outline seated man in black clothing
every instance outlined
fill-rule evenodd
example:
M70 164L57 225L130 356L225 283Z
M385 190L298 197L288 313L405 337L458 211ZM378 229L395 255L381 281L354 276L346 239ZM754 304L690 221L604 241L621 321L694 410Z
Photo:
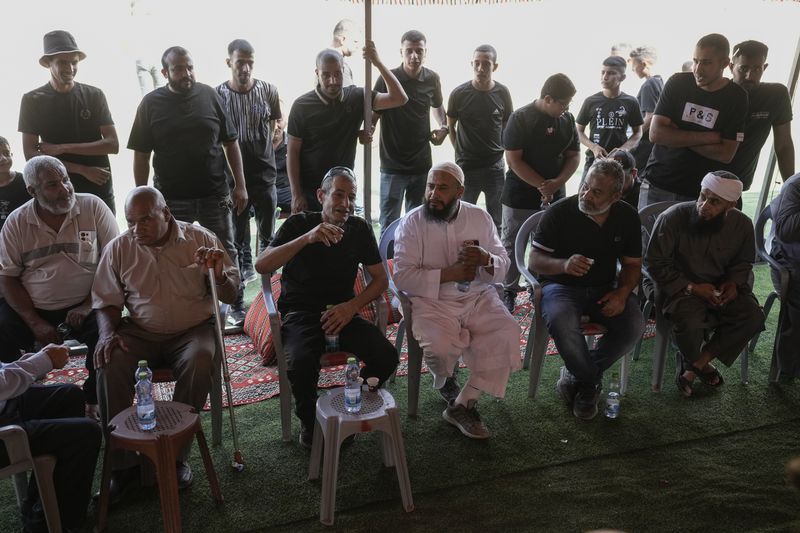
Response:
M36 386L30 384L55 368L63 368L67 362L69 352L67 347L50 344L37 353L29 353L12 363L0 363L0 425L19 424L27 434L32 455L52 454L57 458L53 476L63 530L81 527L85 518L101 440L101 432L98 424L84 416L84 396L76 385ZM22 507L24 532L48 532L34 476L31 476L27 496ZM5 446L0 441L0 468L7 466L9 461Z
M296 414L301 421L300 444L309 448L312 441L320 364L319 359L324 350L324 334L339 334L341 350L353 354L366 365L361 371L362 377L379 377L380 384L391 375L398 363L398 354L391 344L376 327L357 314L359 309L381 295L388 283L372 228L363 218L353 216L356 193L355 176L347 167L334 167L324 176L316 197L322 205L322 212L304 212L293 215L286 220L267 249L257 258L256 269L262 276L283 267L281 293L278 306L283 318L282 336L288 364L288 374L296 404ZM364 291L354 296L353 287L359 264L363 264L372 279Z

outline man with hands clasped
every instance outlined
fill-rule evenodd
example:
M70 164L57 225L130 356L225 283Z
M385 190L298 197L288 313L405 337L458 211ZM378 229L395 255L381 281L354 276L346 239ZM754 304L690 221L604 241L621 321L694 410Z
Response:
M362 377L378 377L380 384L391 375L398 363L398 353L376 326L357 314L361 308L381 295L389 285L372 229L364 219L353 216L356 194L356 179L351 169L344 167L334 167L326 173L317 192L317 200L322 206L322 212L305 212L294 214L285 221L267 249L259 257L255 266L260 274L267 275L282 267L281 295L277 303L283 319L281 333L288 366L288 374L296 404L295 413L301 422L300 445L311 447L315 422L315 412L321 355L324 351L324 334L338 334L341 349L354 355L365 364L361 371ZM361 294L355 295L353 288L359 264L363 265L371 279Z
M542 283L542 314L564 364L555 388L576 417L588 420L597 415L597 402L600 396L603 372L632 348L643 332L644 322L633 291L637 287L641 273L641 242L639 217L635 209L620 199L624 181L624 172L620 164L611 159L599 158L590 168L578 195L556 202L543 216L534 237L528 265ZM583 316L608 328L593 350L588 347L581 332L580 323Z

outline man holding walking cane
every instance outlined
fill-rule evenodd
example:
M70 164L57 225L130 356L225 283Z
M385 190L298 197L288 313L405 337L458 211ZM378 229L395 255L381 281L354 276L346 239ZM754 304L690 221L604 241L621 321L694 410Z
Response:
M126 199L125 210L128 230L110 243L100 262L92 289L93 305L97 312L100 335L95 355L104 423L132 404L134 392L134 372L139 359L147 359L150 367L171 366L177 378L173 400L202 409L212 384L213 356L216 349L213 315L215 306L209 278L211 268L219 299L227 303L234 302L239 284L239 272L225 252L219 239L202 227L175 220L160 192L152 187L141 186L132 190ZM125 487L135 479L135 458L126 452L114 452L112 469L111 500L119 499ZM187 461L188 447L181 454L176 465L179 488L186 488L192 483L192 473ZM122 318L122 307L128 308L129 316Z

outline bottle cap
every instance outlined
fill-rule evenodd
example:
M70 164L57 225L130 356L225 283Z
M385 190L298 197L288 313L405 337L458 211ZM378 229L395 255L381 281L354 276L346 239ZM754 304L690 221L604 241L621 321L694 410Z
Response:
M347 363L355 363L356 361L356 357L352 356L351 356L347 358Z
M147 360L141 360L138 362L138 366L141 368L147 367L148 363Z
M326 306L326 310L327 308L328 310L332 308L333 307L335 306L332 304L327 304Z

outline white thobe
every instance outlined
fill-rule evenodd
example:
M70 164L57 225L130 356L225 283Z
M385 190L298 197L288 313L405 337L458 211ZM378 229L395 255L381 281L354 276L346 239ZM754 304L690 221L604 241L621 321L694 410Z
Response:
M414 209L403 218L395 234L393 279L398 289L408 294L413 308L413 334L423 349L426 362L437 383L443 383L443 377L450 376L459 356L471 370L470 385L494 396L502 398L510 371L521 369L519 325L506 309L492 283L502 282L510 264L509 258L498 236L495 226L487 211L462 201L455 219L447 223L429 220L421 207ZM467 292L461 292L455 282L440 283L441 270L457 262L460 248L467 240L477 240L479 245L491 255L493 274L480 267Z

